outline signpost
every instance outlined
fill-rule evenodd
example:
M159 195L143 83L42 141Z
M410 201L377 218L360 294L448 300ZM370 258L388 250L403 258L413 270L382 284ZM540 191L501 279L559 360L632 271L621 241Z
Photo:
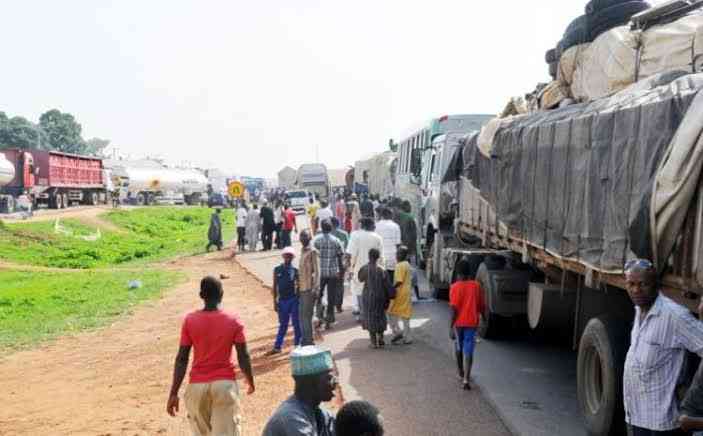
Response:
M228 184L228 192L230 196L237 199L242 198L245 192L245 188L243 184L238 181L234 181Z

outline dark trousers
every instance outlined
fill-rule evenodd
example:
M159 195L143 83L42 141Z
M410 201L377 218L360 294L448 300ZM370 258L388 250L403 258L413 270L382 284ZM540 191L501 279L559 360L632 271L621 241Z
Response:
M335 322L335 308L339 304L340 296L343 291L343 280L337 277L322 277L320 280L320 297L317 302L317 319L324 320L327 324ZM326 308L322 305L321 301L325 291L327 292L327 301L328 303Z
M682 413L697 417L703 416L703 363L699 365L698 370L684 399L681 405Z
M286 229L282 230L282 248L288 247L292 245L291 236L291 234L292 230L284 230Z
M678 429L667 431L657 431L645 429L639 427L631 426L632 436L685 436L689 434L680 429Z
M238 246L242 252L244 250L246 243L246 228L244 227L237 227L237 235Z
M292 321L294 332L294 345L300 345L302 334L299 319L299 300L297 296L282 300L279 300L278 306L279 328L275 342L274 349L279 350L282 348L284 338L288 330L289 323Z
M272 248L273 228L264 228L262 231L262 239L263 249L266 250L271 250Z
M388 275L390 283L393 285L395 285L394 276L394 272L396 271L390 269L386 271Z
M277 249L282 249L283 247L281 235L281 231L282 225L281 223L277 223L274 230L275 232L275 244Z
M220 241L209 241L209 242L206 247L206 251L209 251L211 246L216 246L219 251L221 251L223 248L223 243L220 239Z

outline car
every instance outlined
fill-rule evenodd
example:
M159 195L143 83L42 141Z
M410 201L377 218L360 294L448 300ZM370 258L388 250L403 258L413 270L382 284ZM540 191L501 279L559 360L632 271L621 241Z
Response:
M296 190L294 191L289 191L287 194L288 201L290 205L294 212L299 213L304 213L309 202L310 198L314 198L313 194L305 190Z
M208 202L208 207L212 208L213 207L227 207L227 199L224 194L218 193L213 193L209 195Z

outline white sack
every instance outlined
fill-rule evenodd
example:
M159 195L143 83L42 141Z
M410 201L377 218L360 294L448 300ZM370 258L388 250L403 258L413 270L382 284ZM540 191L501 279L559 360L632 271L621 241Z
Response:
M584 51L588 49L590 42L585 44L577 45L571 47L562 53L559 63L557 74L557 81L558 81L568 86L572 86L574 74L576 69L581 63Z
M641 79L660 73L677 70L692 72L692 64L695 57L703 53L703 15L696 14L684 17L674 22L659 26L655 26L642 33L642 48L639 77Z

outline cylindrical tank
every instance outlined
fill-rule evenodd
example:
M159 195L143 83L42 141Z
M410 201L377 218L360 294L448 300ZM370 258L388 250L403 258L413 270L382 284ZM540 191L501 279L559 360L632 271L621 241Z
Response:
M203 193L207 192L208 179L200 171L189 169L179 169L178 171L183 185L182 192L186 195L190 195L194 193Z
M182 190L183 186L183 179L177 171L166 168L152 168L126 167L125 170L129 178L129 191L134 193L139 192L178 192Z
M0 153L0 187L4 186L10 183L14 179L15 175L15 167L4 155Z

